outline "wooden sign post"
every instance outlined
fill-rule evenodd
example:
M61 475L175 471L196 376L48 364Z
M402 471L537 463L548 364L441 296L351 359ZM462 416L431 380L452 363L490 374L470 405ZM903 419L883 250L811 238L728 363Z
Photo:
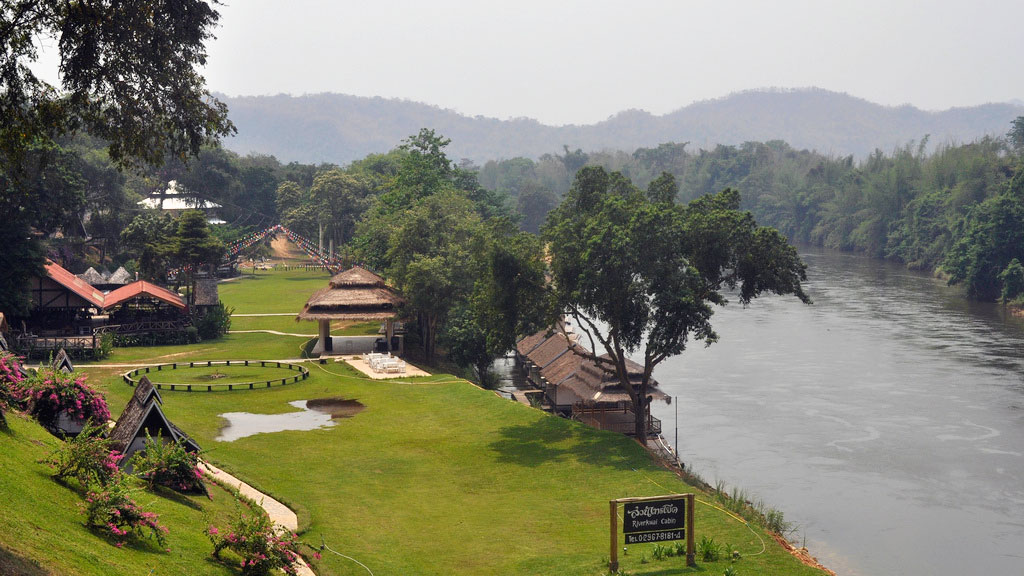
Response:
M614 499L610 501L610 556L609 571L618 571L618 534L617 513L618 505L623 503L623 533L626 544L686 540L686 562L688 566L695 566L694 523L694 494L674 494L662 496Z

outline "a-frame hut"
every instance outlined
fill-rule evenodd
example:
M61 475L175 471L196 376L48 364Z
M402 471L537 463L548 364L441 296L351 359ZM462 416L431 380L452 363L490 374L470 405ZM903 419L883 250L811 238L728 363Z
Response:
M388 286L382 277L360 266L354 266L330 278L328 286L314 293L309 299L296 320L317 321L319 325L319 343L316 349L329 356L333 351L333 344L330 332L330 322L335 321L386 321L385 337L387 351L397 348L393 342L394 330L393 322L404 300Z
M187 450L194 452L200 451L199 445L186 434L168 420L161 409L162 398L147 377L142 377L137 384L132 396L110 435L111 448L123 453L122 466L126 464L134 453L144 448L147 434L153 438L161 437L165 442L183 442Z
M54 371L61 371L67 374L70 374L74 372L74 366L70 358L64 348L61 348L54 358L51 366Z

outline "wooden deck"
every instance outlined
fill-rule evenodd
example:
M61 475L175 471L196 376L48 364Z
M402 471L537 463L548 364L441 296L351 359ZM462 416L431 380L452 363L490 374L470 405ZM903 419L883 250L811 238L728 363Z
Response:
M635 420L633 412L629 409L607 408L582 408L574 406L572 414L573 418L601 430L609 430L632 436L635 432ZM660 420L648 415L648 435L660 435L662 428Z

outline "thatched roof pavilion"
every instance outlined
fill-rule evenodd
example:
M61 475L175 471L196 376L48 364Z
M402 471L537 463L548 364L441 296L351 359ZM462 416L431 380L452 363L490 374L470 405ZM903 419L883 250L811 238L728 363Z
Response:
M325 354L334 351L330 334L330 322L335 321L386 321L386 338L389 348L393 331L393 320L404 301L395 291L388 286L382 277L360 266L355 266L330 278L328 286L314 293L309 299L296 320L318 321L319 325L319 336Z

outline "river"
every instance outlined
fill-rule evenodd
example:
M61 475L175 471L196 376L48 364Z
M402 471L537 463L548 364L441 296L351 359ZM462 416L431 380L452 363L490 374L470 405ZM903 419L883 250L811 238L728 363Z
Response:
M1024 574L1024 321L1006 316L1000 306L971 303L939 280L890 264L858 256L813 249L800 250L809 270L806 288L815 303L807 307L792 297L762 296L745 309L736 303L716 310L713 321L721 341L705 349L699 345L663 363L653 373L664 392L677 398L679 450L683 462L709 482L737 486L781 511L798 526L792 537L840 575L897 575ZM669 442L674 442L676 405L653 407Z

